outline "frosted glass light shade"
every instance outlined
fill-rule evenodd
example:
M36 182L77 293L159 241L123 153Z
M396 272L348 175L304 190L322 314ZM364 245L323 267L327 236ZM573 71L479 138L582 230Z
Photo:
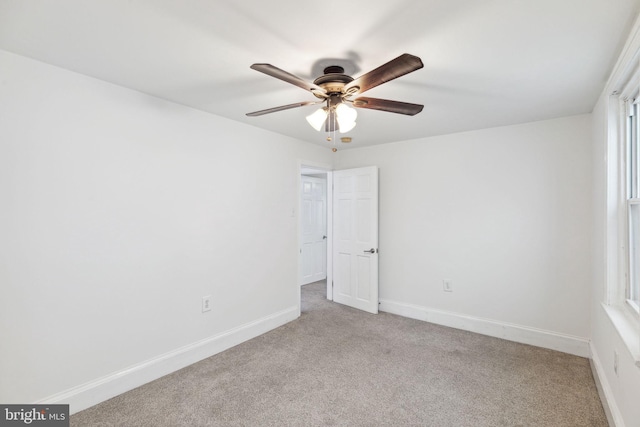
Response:
M338 120L339 128L341 133L345 133L353 129L356 125L357 112L355 109L351 108L344 104L341 104L336 107L337 122Z
M357 117L357 111L353 108L350 107L343 103L341 103L336 107L336 111L339 120L343 120L346 122L355 121Z
M354 121L343 123L339 118L338 121L340 133L345 133L351 130L356 126L356 122Z
M325 108L321 108L309 115L305 117L308 122L315 130L320 131L327 117L327 112Z

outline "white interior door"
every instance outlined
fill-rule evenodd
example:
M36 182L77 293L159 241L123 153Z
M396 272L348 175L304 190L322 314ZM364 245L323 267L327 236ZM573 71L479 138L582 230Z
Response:
M303 285L325 279L327 276L327 264L326 260L327 252L326 246L327 232L326 224L327 210L326 179L306 176L301 176L302 190L302 279L301 284Z
M378 313L378 168L373 166L362 168L337 171L333 171L333 222L334 226L333 243L333 301L372 313Z

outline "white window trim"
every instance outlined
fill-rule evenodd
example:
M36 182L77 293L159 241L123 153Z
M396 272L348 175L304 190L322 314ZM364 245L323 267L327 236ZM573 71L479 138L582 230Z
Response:
M629 206L627 189L626 162L627 151L626 142L626 130L627 122L625 114L628 104L627 100L638 98L638 88L640 88L640 18L637 18L627 42L606 86L605 93L612 94L608 97L606 154L607 158L606 211L606 254L607 258L606 291L602 306L634 359L636 365L640 368L640 317L634 303L627 300L629 261L629 232L628 214Z
M621 198L618 204L621 208L624 226L622 229L624 238L619 246L620 256L624 259L622 280L611 284L614 288L611 293L613 297L609 302L611 304L624 306L624 310L628 310L628 315L640 323L640 314L637 303L631 300L629 295L631 286L631 259L632 255L631 242L631 206L640 204L640 198L629 198L632 194L632 187L639 185L637 181L633 184L629 175L628 166L631 162L637 161L637 154L632 160L627 157L632 154L628 146L628 119L632 114L633 105L640 102L640 64L634 67L634 72L625 84L624 88L618 96L617 123L617 130L614 140L610 142L618 145L619 156L617 166L619 171L617 175L622 177L618 184L620 188L615 193ZM640 165L635 165L636 171L640 169Z

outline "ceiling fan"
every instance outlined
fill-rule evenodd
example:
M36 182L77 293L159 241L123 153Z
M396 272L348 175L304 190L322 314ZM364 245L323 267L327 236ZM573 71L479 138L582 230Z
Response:
M318 101L305 101L248 113L246 115L252 117L309 105L325 104L326 105L307 117L308 122L319 132L324 125L325 132L347 132L355 126L356 111L346 104L359 108L371 109L413 116L422 111L424 105L374 98L357 96L372 88L417 70L424 67L420 57L408 54L404 54L355 79L345 74L343 67L334 65L324 68L324 74L310 83L294 75L269 64L259 63L253 64L250 68L294 85L309 91L319 99Z

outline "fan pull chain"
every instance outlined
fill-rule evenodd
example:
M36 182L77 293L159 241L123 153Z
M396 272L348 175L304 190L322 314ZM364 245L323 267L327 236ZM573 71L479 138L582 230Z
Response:
M333 135L331 143L335 148L336 138L335 140L336 134L336 128L337 116L335 106L333 108L333 128L332 126Z
M337 119L335 111L335 107L330 107L328 120L329 122L329 136L327 136L327 141L331 143L333 152L337 152L336 143L336 129Z

